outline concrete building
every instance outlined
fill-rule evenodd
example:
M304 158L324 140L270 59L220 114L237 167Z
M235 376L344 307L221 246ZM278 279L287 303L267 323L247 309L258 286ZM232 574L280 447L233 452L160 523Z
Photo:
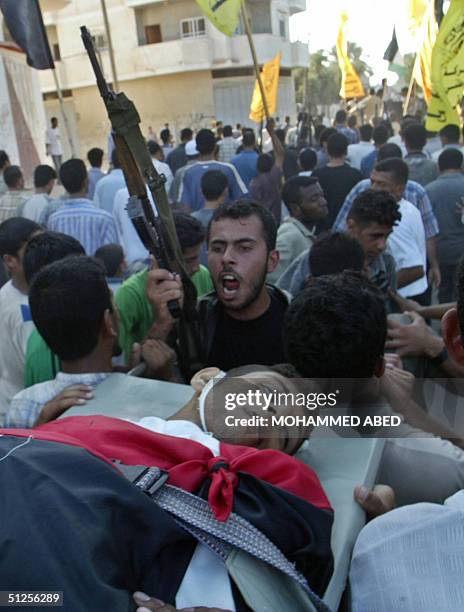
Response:
M254 80L250 51L242 23L232 38L224 36L203 15L195 0L106 0L120 88L135 102L142 119L142 129L146 135L149 125L157 132L167 123L175 134L185 125L197 128L210 125L216 118L228 123L249 123L248 114ZM64 95L67 116L73 131L74 140L83 156L92 145L106 148L109 126L104 107L97 90L89 62L81 41L79 27L86 24L94 37L107 80L111 81L111 70L100 2L96 0L60 0L60 10L44 10L44 20ZM306 0L247 0L259 63L267 62L280 50L282 54L278 108L278 116L295 115L293 69L309 64L307 46L299 42L291 43L289 39L289 16L306 9ZM60 115L53 77L49 70L39 74L47 116Z

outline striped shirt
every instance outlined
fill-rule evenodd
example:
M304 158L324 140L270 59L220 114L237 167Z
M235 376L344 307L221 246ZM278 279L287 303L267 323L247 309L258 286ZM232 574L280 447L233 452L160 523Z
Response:
M425 231L426 239L436 236L439 232L438 223L432 208L430 200L426 191L418 182L408 180L404 191L403 198L414 205L420 212ZM346 228L346 221L353 202L358 195L370 187L371 183L369 178L361 181L351 189L344 202L332 227L332 231L344 231Z
M104 245L118 242L116 226L113 217L109 213L94 206L91 201L83 198L69 199L54 213L49 218L47 226L49 230L63 233L72 236L78 240L84 248L87 255L93 256L98 248Z

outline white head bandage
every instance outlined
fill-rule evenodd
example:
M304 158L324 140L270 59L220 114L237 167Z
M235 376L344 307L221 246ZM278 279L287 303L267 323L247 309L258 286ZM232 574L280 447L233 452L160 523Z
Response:
M205 414L205 402L208 394L215 384L226 376L226 373L220 370L219 373L209 380L206 384L202 390L200 395L198 399L198 410L200 418L201 426L202 430L206 433L210 433L207 428Z

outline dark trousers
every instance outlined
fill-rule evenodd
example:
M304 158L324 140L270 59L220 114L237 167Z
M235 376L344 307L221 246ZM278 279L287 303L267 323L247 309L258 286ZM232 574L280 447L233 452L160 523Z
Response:
M448 265L444 266L440 265L441 279L441 284L438 290L439 302L444 303L455 301L457 297L456 290L456 280L457 264L452 265Z

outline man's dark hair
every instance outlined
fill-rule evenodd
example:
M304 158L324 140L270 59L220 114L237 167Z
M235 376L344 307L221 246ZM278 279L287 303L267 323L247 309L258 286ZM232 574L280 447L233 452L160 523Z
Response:
M327 151L330 157L335 158L340 158L347 154L348 144L349 144L348 140L344 134L337 132L336 134L332 134L329 138L327 142Z
M379 125L373 129L372 137L373 137L374 144L378 147L379 147L386 143L388 139L388 132L387 128L383 125Z
M117 150L115 147L112 151L111 156L111 162L112 166L114 169L118 169L121 167L120 164L118 156Z
M373 376L376 366L384 351L387 328L387 322L384 299L377 288L360 272L345 271L340 274L310 278L302 292L298 294L288 307L284 322L284 345L288 360L305 378L369 378Z
M404 116L400 123L400 133L403 137L405 131L409 126L414 125L419 125L419 124L418 120L414 117L410 115L405 115L407 116Z
M458 149L454 148L448 148L443 151L440 155L438 159L438 164L440 172L452 169L455 170L461 170L463 165L463 154Z
M258 156L257 165L257 169L259 173L265 173L270 172L274 164L274 159L270 154L266 153L262 153Z
M99 260L103 265L107 276L111 278L117 276L120 267L124 260L124 251L120 244L106 244L95 251L95 258Z
M300 151L299 158L299 163L301 167L305 171L312 171L317 165L317 154L312 148L306 148Z
M60 179L62 184L68 193L73 194L82 190L87 179L87 171L83 160L79 159L70 159L63 163L59 172Z
M328 128L324 128L321 132L320 136L320 140L319 143L322 148L323 144L327 142L330 137L334 134L338 133L336 129L334 128L330 127Z
M233 135L233 129L231 125L225 125L223 129L223 136L225 137L229 137Z
M102 164L104 153L103 149L97 147L93 147L95 148L90 149L87 154L87 158L89 162L92 167L100 168Z
M20 249L29 239L34 233L42 229L40 225L33 221L26 218L18 217L13 217L6 220L0 224L0 257L6 255L17 256Z
M243 147L255 147L256 145L256 139L255 134L253 130L248 129L243 135L242 144Z
M347 114L345 110L341 109L342 110L338 110L335 116L335 123L340 124L345 123L347 119Z
M6 166L4 165L10 161L9 158L8 154L3 150L0 150L0 170L4 170L2 169Z
M41 188L46 186L52 180L56 179L57 175L55 169L48 165L38 165L34 171L34 184L35 188Z
M408 180L409 172L408 166L406 162L401 159L395 158L387 158L375 164L375 170L379 172L386 172L392 174L394 178L396 184L406 185Z
M350 115L349 117L348 115L347 123L348 127L349 127L353 129L357 124L357 119L356 115Z
M416 123L407 126L403 132L403 136L406 146L410 149L421 152L427 141L427 136L425 127L420 124Z
M302 201L301 189L303 188L312 186L318 183L318 179L312 176L296 175L289 178L285 183L282 190L282 199L285 205L292 211L295 205L300 205Z
M196 136L196 144L198 152L203 155L207 155L212 154L215 148L216 144L216 139L214 133L209 129L204 128L199 130Z
M174 224L182 252L187 249L198 245L204 242L206 233L204 228L200 221L193 217L189 214L180 212L174 212L173 215Z
M386 159L393 158L397 158L402 159L402 152L400 147L394 143L387 143L383 145L378 149L376 164Z
M170 136L171 135L170 132L169 128L164 128L160 133L160 137L162 141L165 145L169 142Z
M106 281L105 272L102 264L93 258L83 256L66 258L47 265L34 277L29 293L29 302L33 320L40 334L50 348L61 360L72 361L86 357L94 350L98 342L105 311L112 310L111 294Z
M28 241L23 258L23 268L26 281L30 285L35 275L43 268L49 264L69 256L85 255L85 250L79 241L71 236L61 233L47 231L39 234L33 237Z
M446 139L448 143L456 144L459 143L460 137L460 129L458 125L452 124L448 124L441 129L439 133L441 137Z
M3 175L4 180L6 185L10 188L14 188L23 176L22 172L20 167L16 165L10 165L4 170Z
M180 133L180 138L181 142L186 142L192 139L193 133L192 129L190 128L183 128Z
M393 196L385 190L377 190L367 189L358 195L353 202L347 217L347 219L353 219L359 226L366 226L372 223L393 228L401 219L401 215L399 205Z
M217 170L209 170L204 173L201 179L201 190L206 201L210 201L217 200L228 186L228 179L224 172Z
M366 141L367 142L371 140L373 135L373 127L369 124L362 124L359 129L360 133L360 137L362 141Z
M207 228L207 243L209 243L211 229L212 223L226 218L237 219L248 218L253 215L257 216L261 221L263 228L263 232L268 252L275 249L277 233L277 228L276 223L272 214L267 208L253 201L241 199L231 203L224 203L215 210Z
M311 272L311 276L320 276L340 273L346 270L362 271L364 266L364 261L365 257L363 248L359 242L348 234L343 232L327 232L318 236L311 248L309 254L309 268Z
M161 146L157 143L151 140L149 140L147 144L150 155L153 156L157 154L162 150Z

